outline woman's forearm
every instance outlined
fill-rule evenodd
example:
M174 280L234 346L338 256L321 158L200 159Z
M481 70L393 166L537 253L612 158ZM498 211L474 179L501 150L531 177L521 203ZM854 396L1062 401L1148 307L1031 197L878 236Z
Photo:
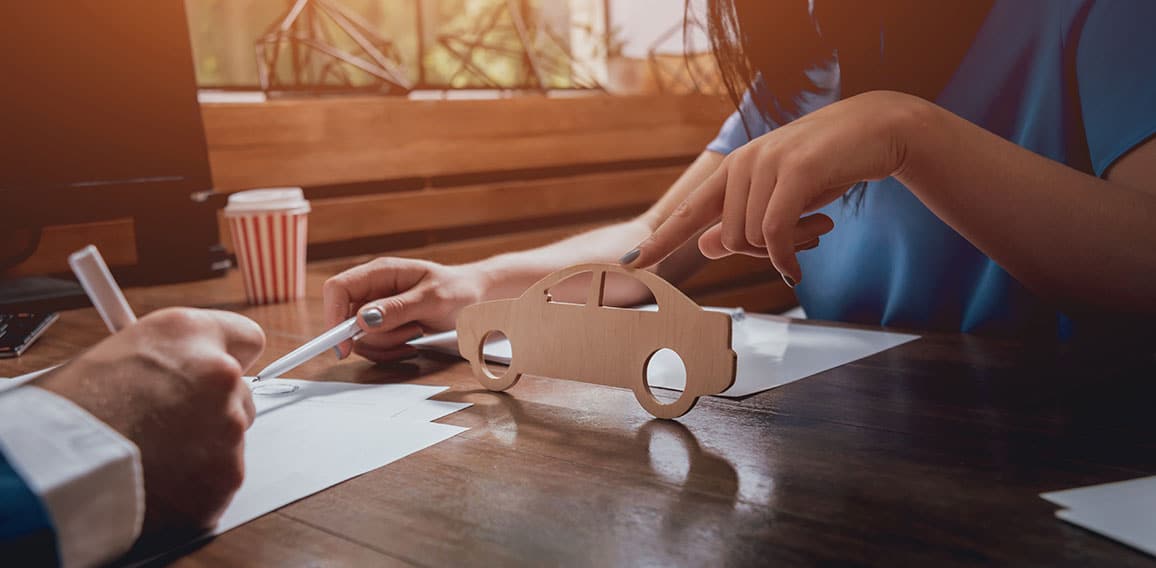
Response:
M706 152L693 162L661 199L644 214L634 219L582 233L552 244L534 249L498 255L471 265L485 281L485 300L517 296L538 280L550 273L570 265L589 262L612 262L651 233L685 197L715 170L722 159L721 155ZM650 294L638 281L611 276L607 281L605 302L612 305L633 305L646 300ZM665 278L677 282L700 266L703 260L693 243L657 267L657 272ZM553 296L562 300L580 302L585 301L587 288L580 283L562 284L551 291Z
M1130 313L1156 314L1156 179L1147 181L1147 190L1097 178L1041 156L994 135L941 108L925 102L905 128L906 156L896 176L933 212L1027 287L1072 309L1101 308Z
M495 256L472 265L483 275L485 283L485 300L517 296L535 282L548 274L567 266L589 262L609 262L616 258L626 244L648 234L645 224L635 219L582 233L543 247ZM645 290L630 286L612 285L609 281L606 290L608 303L611 297L626 303L637 303L645 299ZM581 302L585 300L587 288L575 283L564 283L551 290L551 294L559 300Z

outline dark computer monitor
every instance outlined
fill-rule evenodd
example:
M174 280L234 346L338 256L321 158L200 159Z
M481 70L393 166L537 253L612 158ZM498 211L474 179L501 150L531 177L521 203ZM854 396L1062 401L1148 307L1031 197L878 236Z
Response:
M215 213L208 205L195 203L189 196L212 189L211 174L199 107L188 26L182 0L20 0L0 3L0 222L0 234L18 229L132 217L140 264L128 271L127 279L146 282L188 279L211 274L212 250L217 240Z

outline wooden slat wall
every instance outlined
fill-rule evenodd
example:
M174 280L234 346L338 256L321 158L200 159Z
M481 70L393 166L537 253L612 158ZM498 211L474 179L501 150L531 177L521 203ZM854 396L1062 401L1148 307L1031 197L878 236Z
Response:
M432 231L596 211L617 211L627 208L642 211L659 197L682 172L683 167L664 167L536 180L486 184L447 188L432 188L383 194L313 200L309 223L309 243L314 244L418 231ZM227 224L220 223L222 243L232 247Z
M280 186L328 187L409 179L441 180L418 189L329 197L335 190L313 198L309 240L312 247L336 245L344 252L379 253L454 263L469 262L503 252L536 247L643 211L680 175L683 165L699 154L729 110L725 100L698 95L638 97L522 98L480 101L413 101L384 98L343 98L278 101L256 104L209 104L202 106L216 190L225 192L254 187ZM713 263L682 286L699 301L763 311L781 309L793 304L793 298L766 261L739 257ZM18 274L66 272L65 254L88 242L96 242L113 264L132 265L136 257L131 221L50 228L37 255L15 269ZM466 179L488 178L486 182L453 183L454 175ZM232 248L226 225L221 225L222 242Z
M727 103L720 98L698 95L668 96L657 95L636 97L588 97L556 99L533 96L494 100L460 101L415 101L385 98L343 98L202 106L215 185L221 191L282 185L313 186L376 180L555 167L697 155L716 132L727 112Z

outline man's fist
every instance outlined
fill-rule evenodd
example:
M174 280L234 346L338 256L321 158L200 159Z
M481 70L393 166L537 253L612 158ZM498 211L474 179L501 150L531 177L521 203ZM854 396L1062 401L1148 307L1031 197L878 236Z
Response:
M141 453L146 497L145 531L168 528L205 529L215 524L243 480L244 434L255 414L250 391L241 376L263 350L265 338L260 326L245 317L227 312L187 309L166 309L147 315L137 323L103 341L63 367L37 380L34 384L71 400L136 444Z

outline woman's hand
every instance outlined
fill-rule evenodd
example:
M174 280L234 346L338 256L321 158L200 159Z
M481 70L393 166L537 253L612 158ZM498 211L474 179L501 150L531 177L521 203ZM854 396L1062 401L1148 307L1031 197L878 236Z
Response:
M323 290L325 317L328 326L334 326L357 312L360 326L367 333L357 342L346 342L339 346L339 358L346 358L351 351L375 362L387 362L411 356L417 351L406 343L421 336L426 331L441 331L453 328L459 310L482 299L483 279L479 271L468 266L446 266L426 261L398 258L380 258L348 270L327 280Z
M754 140L730 154L710 177L701 185L636 249L623 257L630 266L645 267L656 264L705 227L698 246L707 258L718 258L736 253L768 257L792 288L803 277L794 252L818 246L819 237L834 228L831 219L821 214L802 217L834 201L859 181L883 179L901 172L905 162L908 125L918 124L923 110L930 104L912 95L882 91L866 93L829 105Z

